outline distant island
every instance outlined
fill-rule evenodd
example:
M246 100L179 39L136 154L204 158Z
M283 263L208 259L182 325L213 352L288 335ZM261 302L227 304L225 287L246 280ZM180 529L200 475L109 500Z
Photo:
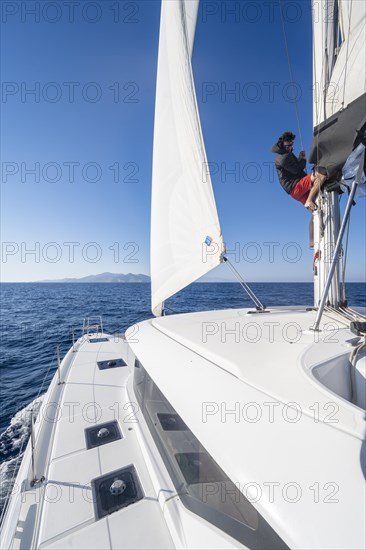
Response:
M142 274L133 274L131 273L125 274L105 272L100 274L95 275L91 275L80 278L69 278L54 280L50 280L36 281L42 283L150 283L150 277L146 275Z

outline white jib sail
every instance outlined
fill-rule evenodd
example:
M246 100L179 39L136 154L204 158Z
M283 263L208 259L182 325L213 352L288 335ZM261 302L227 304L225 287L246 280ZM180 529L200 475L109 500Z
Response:
M151 228L151 263L152 309L154 315L161 315L162 302L218 265L224 248L211 181L207 168L207 161L197 105L191 63L191 58L198 2L190 0L162 0L155 113L153 160Z

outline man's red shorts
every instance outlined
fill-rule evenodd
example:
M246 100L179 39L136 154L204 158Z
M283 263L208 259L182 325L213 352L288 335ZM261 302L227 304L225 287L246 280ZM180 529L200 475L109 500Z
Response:
M311 175L307 175L298 181L291 193L291 197L300 202L303 204L305 204L312 186Z

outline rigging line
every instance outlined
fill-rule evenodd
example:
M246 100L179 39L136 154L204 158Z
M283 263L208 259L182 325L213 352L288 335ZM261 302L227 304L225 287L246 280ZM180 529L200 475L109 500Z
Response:
M363 320L358 317L358 316L352 313L351 314L347 308L343 308L342 310L342 314L343 313L346 315L350 322L358 321L358 322Z
M327 306L326 305L325 310L329 317L346 326L347 328L350 318L345 315L344 315L338 310L337 310L331 306Z
M254 303L257 309L265 311L266 307L266 306L262 304L258 298L247 284L242 278L240 274L226 256L224 256L222 260L226 263L237 278L240 284Z
M291 83L294 88L294 82L291 62L289 50L287 37L284 19L283 10L282 0L279 0L280 13L281 17L282 26L284 37L287 57L289 69ZM304 150L300 121L298 106L297 95L295 101L295 109L298 127L300 140L301 144L301 149Z
M345 310L343 309L336 309L336 308L332 306L328 306L331 310L332 311L337 314L342 318L347 319L345 320L350 321L354 318Z
M314 65L313 70L313 74L315 77L314 90L316 110L316 122L315 127L318 128L316 135L316 165L320 164L319 163L319 130L321 110L321 105L323 106L322 115L323 121L325 120L326 114L326 110L324 101L326 96L327 91L324 56L322 57L321 68L319 78L319 83L316 79L318 78L316 63L315 40L314 41L315 33L315 27L314 23L315 15L315 10L313 4L312 15L312 25L313 47L313 61ZM317 22L320 26L325 21L327 21L327 14L323 15L321 14L322 4L317 3L318 9L319 7L318 16L321 20ZM324 25L321 26L321 43L320 47L324 50L326 46L324 39ZM325 87L322 94L323 85Z
M327 318L331 319L337 322L338 323L343 324L345 328L347 328L349 324L348 319L347 321L342 318L343 317L339 315L338 316L337 311L331 311L327 305L324 309L324 312ZM338 327L339 330L342 327Z
M313 103L315 103L316 122L315 127L318 127L319 123L319 98L320 82L319 86L316 80L317 76L316 57L314 41L314 11L313 9L312 18L312 32L313 42L312 46L313 54L313 80L315 78L315 84L313 81ZM317 131L316 160L316 165L318 165L318 155L319 135L319 131ZM323 69L322 69L320 77L322 80L322 75ZM314 100L315 97L315 102Z
M349 320L347 321L353 321L356 317L357 321L358 319L357 315L348 308L342 307L336 309L332 306L326 306L330 309L336 314L342 318Z
M170 311L174 314L176 314L180 313L167 306L164 306L164 310L166 311L166 310Z
M346 265L347 261L348 245L349 238L350 222L351 215L350 215L347 223L347 227L346 240L345 247L343 252L342 261L342 298L345 303L346 300L345 281Z
M347 310L351 312L356 316L358 317L358 320L364 321L366 320L366 316L359 312L349 307L347 307Z
M349 50L350 34L351 21L352 13L353 0L351 0L350 4L349 19L348 30L347 41L346 56L344 72L344 76L343 95L343 101L342 99L341 109L345 108L344 107L345 96L346 84L347 69L348 61Z
M352 320L363 321L362 317L355 312L349 308L348 307L346 308L340 308L341 313L342 312L346 312L350 320Z

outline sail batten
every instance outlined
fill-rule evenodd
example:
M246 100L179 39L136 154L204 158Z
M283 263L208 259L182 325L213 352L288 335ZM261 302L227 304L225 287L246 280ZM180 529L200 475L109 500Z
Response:
M218 265L223 251L223 243L210 176L206 173L207 161L197 105L191 63L191 57L197 13L198 2L172 1L162 0L161 14L154 133L151 227L151 258L152 310L155 315L161 315L162 302ZM211 243L208 250L205 241Z

